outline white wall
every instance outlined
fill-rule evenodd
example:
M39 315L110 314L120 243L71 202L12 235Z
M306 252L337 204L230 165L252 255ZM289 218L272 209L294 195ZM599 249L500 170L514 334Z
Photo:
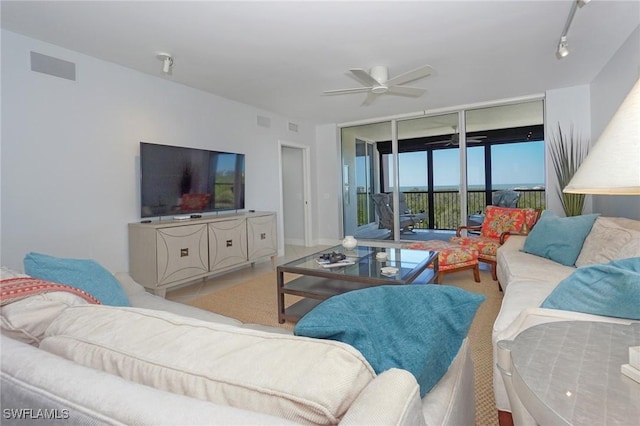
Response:
M128 246L127 223L139 220L139 142L143 141L246 153L246 209L279 212L278 140L283 139L301 144L313 145L316 137L315 124L291 120L250 106L234 102L172 82L168 79L148 75L3 30L1 40L2 45L1 238L0 259L3 265L22 271L22 259L27 252L36 251L58 256L93 258L112 271L128 270ZM76 82L30 71L30 54L31 50L76 63L77 78ZM257 115L269 117L271 124L269 128L257 126ZM288 131L288 121L298 124L298 132ZM283 247L283 233L279 228L280 251Z
M640 27L638 27L618 50L609 62L594 79L591 85L591 110L593 143L597 143L597 138L604 130L618 108L634 84L640 77ZM593 196L594 210L606 216L621 216L640 220L640 196Z
M336 244L342 239L341 190L341 179L342 175L337 124L325 124L316 127L316 139L317 149L315 153L316 158L315 162L318 166L314 184L317 188L317 193L315 204L311 209L315 215L317 226L314 230L314 235L319 236L315 243L324 244Z
M557 189L557 180L549 152L548 144L558 137L558 125L562 129L563 135L567 136L571 133L582 142L587 145L591 142L590 129L590 97L588 84L572 87L547 91L545 95L545 139L547 143L545 148L546 176L546 208L561 216L565 215ZM583 213L590 213L592 209L590 198L586 198Z

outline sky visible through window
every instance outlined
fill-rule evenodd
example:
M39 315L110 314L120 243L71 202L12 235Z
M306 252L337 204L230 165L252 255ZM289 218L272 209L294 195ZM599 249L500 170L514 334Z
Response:
M491 149L492 155L492 181L493 189L522 188L534 188L538 189L544 187L544 141L539 141L531 142L493 145ZM426 152L400 153L399 177L401 190L406 191L414 190L427 191L427 173ZM436 190L457 189L460 175L458 149L443 149L434 151L434 184ZM484 171L484 147L471 147L467 150L468 176L468 183L469 189L476 189L483 188L485 180ZM358 172L357 186L363 188L365 183ZM364 158L357 158L357 169L364 166ZM392 155L387 155L389 163Z

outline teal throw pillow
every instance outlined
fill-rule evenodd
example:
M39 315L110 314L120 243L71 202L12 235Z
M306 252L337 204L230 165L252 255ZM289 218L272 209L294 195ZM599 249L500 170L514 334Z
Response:
M584 241L589 233L596 219L599 215L593 214L562 218L557 216L549 210L545 210L536 224L527 237L524 243L523 251L535 255L553 260L566 266L574 266L582 248Z
M478 308L486 296L469 292L456 287L440 285L390 285L378 286L346 293L325 300L302 318L294 329L295 335L335 340L347 343L359 350L378 375L391 368L405 369L413 374L420 386L421 398L435 385L446 372L459 350Z
M117 279L107 270L95 261L88 259L59 258L39 253L28 253L24 259L25 273L32 277L67 285L80 289L99 300L102 304L116 306L130 306L129 299Z
M594 264L578 268L568 277L562 281L558 285L542 304L542 308L565 310L626 319L640 320L640 257L619 260L615 260L605 264Z

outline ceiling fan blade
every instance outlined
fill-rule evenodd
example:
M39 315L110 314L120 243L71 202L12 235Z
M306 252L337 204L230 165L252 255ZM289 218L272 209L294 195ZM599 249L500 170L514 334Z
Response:
M380 94L372 93L374 92L369 92L367 96L361 105L363 106L367 106L372 104L379 95Z
M355 77L366 85L371 86L376 86L380 85L380 82L379 82L374 78L366 71L362 69L358 68L356 69L350 69L350 70L354 75Z
M392 94L404 96L410 96L417 97L423 95L426 91L426 89L414 87L402 86L392 86L388 88L387 93Z
M395 85L403 84L412 81L425 77L431 74L433 70L432 66L426 65L413 70L412 70L389 79L386 83L388 86Z
M325 94L331 95L336 94L343 94L354 93L367 92L371 90L371 87L362 87L360 88L351 88L345 89L327 90L322 92Z
M446 144L447 146L456 142L451 139L446 139L444 140L434 141L425 143L425 145L440 144Z

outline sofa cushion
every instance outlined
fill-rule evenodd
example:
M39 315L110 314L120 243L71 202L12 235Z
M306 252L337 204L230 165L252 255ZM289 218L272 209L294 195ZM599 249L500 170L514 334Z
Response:
M2 350L1 378L3 419L2 424L31 425L202 425L210 424L275 426L300 425L281 418L235 408L164 391L129 381L105 372L85 367L71 361L4 336L0 336L0 346ZM9 417L11 409L26 415L19 417ZM54 415L46 416L45 410ZM33 409L31 415L26 409Z
M105 305L122 306L130 306L128 298L117 279L107 270L95 261L88 259L82 259L60 258L38 253L28 253L24 259L25 272L33 277L68 285L78 288L88 293Z
M545 210L536 225L531 231L525 241L523 250L528 253L547 258L567 266L573 266L582 248L584 241L591 229L594 222L598 216L597 214L584 215L571 217L561 218L557 216L549 210Z
M565 310L612 317L640 320L640 257L620 260L616 260L606 264L598 264L581 267L568 277L562 281L558 285L542 304L542 308Z
M640 250L634 252L633 245L640 249L640 231L635 231L621 226L612 219L603 217L598 217L584 242L581 252L576 261L576 266L584 266L599 263L606 263L612 260L621 259L631 257L640 257Z
M1 333L15 339L36 346L40 343L48 326L69 306L82 305L90 303L78 295L67 292L56 291L36 295L1 306Z
M90 303L91 298L85 293L81 296L70 287L36 279L3 266L0 270L0 286L2 290L0 294L0 329L2 334L22 342L37 346L42 338L47 327L67 306ZM54 291L65 288L72 291Z
M337 423L358 395L376 376L372 368L358 351L344 343L256 331L183 317L169 313L136 308L122 308L107 306L80 306L67 309L48 328L40 348L89 367L99 369L148 386L217 403L274 415L303 423L328 424Z
M402 286L387 285L353 291L329 298L305 315L296 325L293 333L304 336L341 341L350 344L360 351L378 374L391 368L400 368L411 372L418 380L421 398L435 385L446 372L467 333L478 308L485 299L483 295L472 293L453 286L415 285Z
M514 282L519 281L552 283L554 287L559 282L571 274L575 269L574 267L566 266L549 259L526 253L521 251L525 240L525 236L511 236L498 251L497 260L497 274L501 286L505 293L505 297L508 292L508 287Z

